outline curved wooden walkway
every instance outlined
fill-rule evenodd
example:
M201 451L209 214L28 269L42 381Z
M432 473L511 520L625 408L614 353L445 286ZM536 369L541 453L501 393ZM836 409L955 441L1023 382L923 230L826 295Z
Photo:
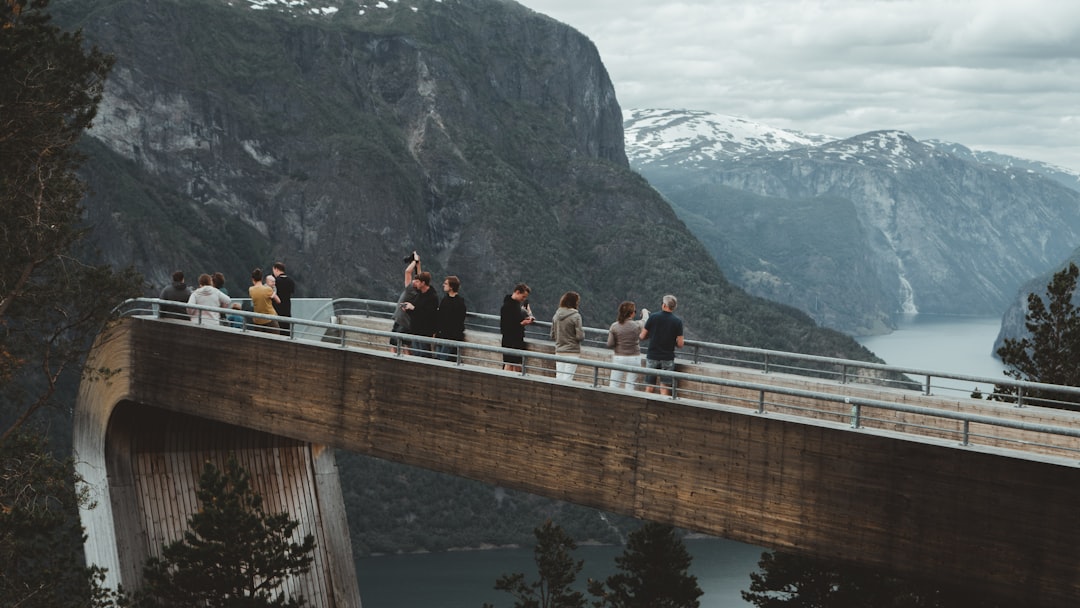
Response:
M676 399L509 373L480 365L457 365L384 352L156 319L124 318L101 334L87 365L115 370L110 378L83 382L76 413L76 457L100 504L84 514L88 561L110 568L111 583L138 584L140 562L175 534L192 508L192 479L205 461L238 452L276 504L289 509L320 540L320 567L290 588L321 606L360 606L332 448L348 450L775 549L878 566L910 575L980 586L1031 604L1071 606L1080 595L1080 528L1073 523L1080 500L1080 474L1074 437L1018 441L1042 446L1061 441L1064 456L1050 447L1028 453L990 443L961 445L952 429L926 424L932 431L920 437L900 428L925 425L918 411L897 411L894 418L866 416L861 427L852 429L849 404L830 398L806 410L808 396L791 392L792 408L820 413L815 416L753 409L759 393L751 388L730 386L710 399ZM1050 412L1039 423L1076 428L1075 416ZM851 391L854 400L868 400L866 387L831 386L831 391ZM877 391L873 396L910 403L911 393Z

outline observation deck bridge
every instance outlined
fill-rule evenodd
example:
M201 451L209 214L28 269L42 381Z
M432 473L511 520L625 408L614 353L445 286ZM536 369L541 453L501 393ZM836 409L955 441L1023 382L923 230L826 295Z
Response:
M899 368L869 363L688 341L678 356L672 396L612 388L606 382L614 365L602 344L607 331L589 329L574 382L556 381L552 343L531 337L522 372L503 372L495 317L471 314L458 360L446 361L390 352L392 303L355 300L294 302L294 310L312 309L286 336L157 316L158 299L125 302L94 344L76 405L74 438L77 466L98 505L82 512L88 562L108 568L108 584L138 587L143 561L180 535L198 505L194 495L204 463L235 456L248 471L269 512L288 511L318 543L313 571L287 581L286 589L319 607L361 605L333 449L346 450L782 551L885 568L902 575L970 585L1031 605L1074 606L1080 595L1080 414L1025 400L1025 391L1050 388L1067 397L1080 396L1080 389ZM1015 386L1022 397L1020 404L977 400L947 385L957 381Z

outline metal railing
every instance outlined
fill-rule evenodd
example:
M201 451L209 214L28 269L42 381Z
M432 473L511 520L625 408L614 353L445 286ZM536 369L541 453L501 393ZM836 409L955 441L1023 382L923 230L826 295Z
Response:
M1021 408L997 403L1001 415L973 413L817 390L807 390L763 382L747 382L719 376L620 365L607 360L558 355L528 350L521 351L473 341L461 342L347 325L338 322L343 314L390 319L397 304L390 302L351 299L328 302L334 312L330 322L259 314L247 311L192 305L185 308L238 315L245 321L237 328L197 316L194 323L232 331L254 331L278 339L311 341L343 348L389 351L400 357L429 358L432 364L500 369L503 354L522 356L521 377L551 379L555 362L575 363L578 370L574 379L582 386L616 391L604 385L612 371L658 376L671 384L669 398L708 407L735 406L753 410L756 414L779 413L820 421L842 422L854 429L886 428L919 438L955 438L960 445L1004 445L1028 453L1075 456L1080 453L1080 442L1065 440L1080 438L1080 414L1053 409L1061 424L1032 423ZM761 361L738 361L740 367L760 366L764 377L778 372L793 373L809 364L836 366L840 371L835 379L840 386L866 380L861 370L922 375L933 377L992 382L987 378L897 367L874 363L699 342L693 343L695 363L711 364L718 360L730 366L732 359L698 356L707 348L757 356ZM161 304L177 305L169 300L139 298L122 303L114 312L119 316L159 317ZM1017 381L997 380L1022 392L1026 390L1052 391L1080 402L1080 388ZM497 316L469 313L466 330L497 334ZM273 319L290 323L293 331L278 334L254 327L254 319ZM606 344L606 330L587 328L592 344ZM780 358L806 363L780 366L768 364ZM989 429L1011 429L1014 436L989 435ZM390 348L391 340L410 342L410 347ZM454 355L438 356L439 346L454 349ZM902 421L901 414L913 416L918 422Z
M886 364L692 340L686 340L684 348L677 355L678 359L696 363L723 365L758 370L765 374L784 373L833 380L841 384L860 383L919 391L926 395L936 394L969 397L973 390L944 382L948 381L986 386L988 391L981 391L985 397L998 397L1000 401L1021 407L1032 405L1080 410L1080 388L1024 381L1003 376L998 378L890 365ZM347 298L334 300L328 304L337 316L354 314L379 318L392 318L396 306L394 302ZM499 334L499 316L469 312L466 321L466 330ZM607 329L586 327L583 346L606 348ZM526 338L535 341L548 341L550 322L537 321L526 329ZM1047 393L1058 394L1059 398L1033 397ZM1005 393L994 392L1000 386L1012 391Z

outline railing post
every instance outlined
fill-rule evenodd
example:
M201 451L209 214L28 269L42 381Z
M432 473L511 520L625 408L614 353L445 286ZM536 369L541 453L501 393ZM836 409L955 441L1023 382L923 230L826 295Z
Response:
M926 378L924 390L924 395L931 396L931 376L928 374Z
M694 355L693 356L693 362L696 364L700 362L700 345L696 344L695 343L693 351Z
M678 379L672 376L671 381L671 399L677 399L677 389Z
M965 446L969 445L969 437L970 421L964 419L963 426L962 441L961 445Z
M847 384L847 379L848 365L844 363L841 367L841 382L842 386Z
M765 409L765 392L763 389L759 391L759 396L757 414L763 414Z
M851 414L852 418L851 423L851 428L856 429L860 428L860 424L861 410L859 404L853 404L851 408ZM845 403L851 403L849 398L845 398Z
M599 365L594 365L593 382L593 387L599 387L599 369L600 369Z
M770 373L770 362L769 364L770 359L768 353L764 354L764 364L763 373L767 374Z
M1017 386L1017 407L1024 407L1024 401L1023 399L1024 395L1024 391L1022 386Z

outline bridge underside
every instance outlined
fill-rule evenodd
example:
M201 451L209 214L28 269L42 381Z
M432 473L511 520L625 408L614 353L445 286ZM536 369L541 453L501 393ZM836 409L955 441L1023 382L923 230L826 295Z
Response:
M105 332L94 349L93 364L121 370L108 381L84 382L76 418L76 454L101 493L110 493L111 513L84 513L90 560L109 567L117 543L140 543L153 516L139 515L136 491L121 491L143 458L153 467L155 439L135 438L157 419L172 414L250 429L270 435L282 455L307 444L330 446L792 553L845 560L945 582L967 584L1033 604L1070 606L1080 594L1080 527L1074 523L1080 492L1080 467L1014 458L999 450L965 448L946 440L914 440L881 430L851 429L845 425L755 414L743 409L522 377L477 367L427 362L385 354L159 321L125 319ZM326 525L345 526L339 490L310 516ZM167 487L138 491L164 498ZM127 587L131 568L118 568ZM199 451L193 444L176 451Z

